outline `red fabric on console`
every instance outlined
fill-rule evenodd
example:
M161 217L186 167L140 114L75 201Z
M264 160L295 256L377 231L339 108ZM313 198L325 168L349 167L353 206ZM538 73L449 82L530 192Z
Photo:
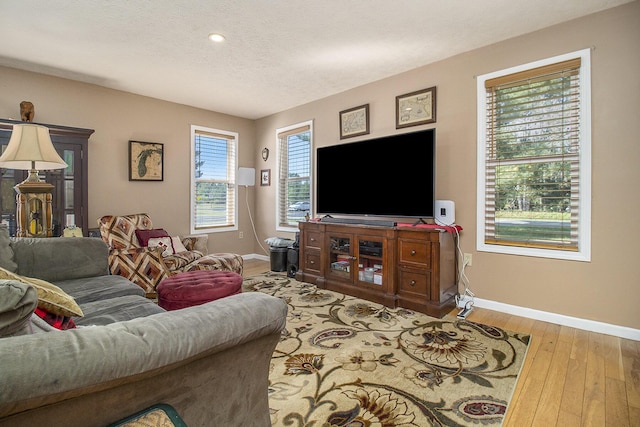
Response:
M187 272L180 273L163 280L156 288L158 295L158 305L166 310L174 310L202 304L228 296L240 293L243 279L241 275L235 272L218 270L196 270Z
M416 224L416 225L409 223L397 223L397 227L420 228L426 228L430 229L443 230L452 233L458 232L464 229L459 225L450 226L446 225L430 224Z

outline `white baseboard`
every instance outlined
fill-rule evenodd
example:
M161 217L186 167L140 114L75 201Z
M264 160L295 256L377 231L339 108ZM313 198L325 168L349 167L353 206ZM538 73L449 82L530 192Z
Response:
M253 259L258 259L264 261L270 261L270 257L266 255L256 254L257 253L254 253L250 254L242 255L242 257L244 260Z
M478 298L474 298L474 306L533 319L589 331L640 341L640 330L627 327L584 319L553 313L522 307L497 302Z
M475 297L474 300L474 307L482 308L533 319L575 328L619 337L633 340L640 341L640 330L627 327L584 319L543 311L498 302ZM254 253L241 256L244 260L257 259L265 261L271 261L269 256Z

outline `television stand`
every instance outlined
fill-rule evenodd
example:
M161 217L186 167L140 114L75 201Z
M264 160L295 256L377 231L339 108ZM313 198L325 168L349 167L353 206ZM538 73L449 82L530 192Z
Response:
M440 229L406 226L385 226L326 222L324 218L314 222L300 222L299 270L296 275L297 280L314 284L321 288L335 291L392 307L403 307L440 318L455 308L454 296L457 292L455 262L455 236Z

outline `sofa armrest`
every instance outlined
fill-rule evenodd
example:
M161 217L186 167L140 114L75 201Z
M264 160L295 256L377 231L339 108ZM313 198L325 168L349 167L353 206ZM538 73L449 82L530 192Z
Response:
M0 389L0 425L45 425L90 426L104 425L160 402L172 404L188 425L205 425L213 419L223 425L269 425L267 392L269 362L286 321L287 306L281 299L255 292L239 294L198 306L102 326L0 339L0 375L3 385ZM74 415L60 424L47 422L67 412ZM265 412L255 422L255 405Z
M60 238L11 238L10 245L14 253L14 260L17 264L17 274L29 277L34 277L49 281L58 281L99 276L108 274L108 246L99 238Z

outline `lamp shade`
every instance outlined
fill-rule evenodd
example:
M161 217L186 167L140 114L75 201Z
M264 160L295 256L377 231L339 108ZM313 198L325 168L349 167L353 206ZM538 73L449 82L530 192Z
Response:
M44 126L31 124L15 124L8 145L4 152L0 157L0 167L12 169L29 170L33 169L40 170L63 169L68 166L56 151L51 140L48 128Z

